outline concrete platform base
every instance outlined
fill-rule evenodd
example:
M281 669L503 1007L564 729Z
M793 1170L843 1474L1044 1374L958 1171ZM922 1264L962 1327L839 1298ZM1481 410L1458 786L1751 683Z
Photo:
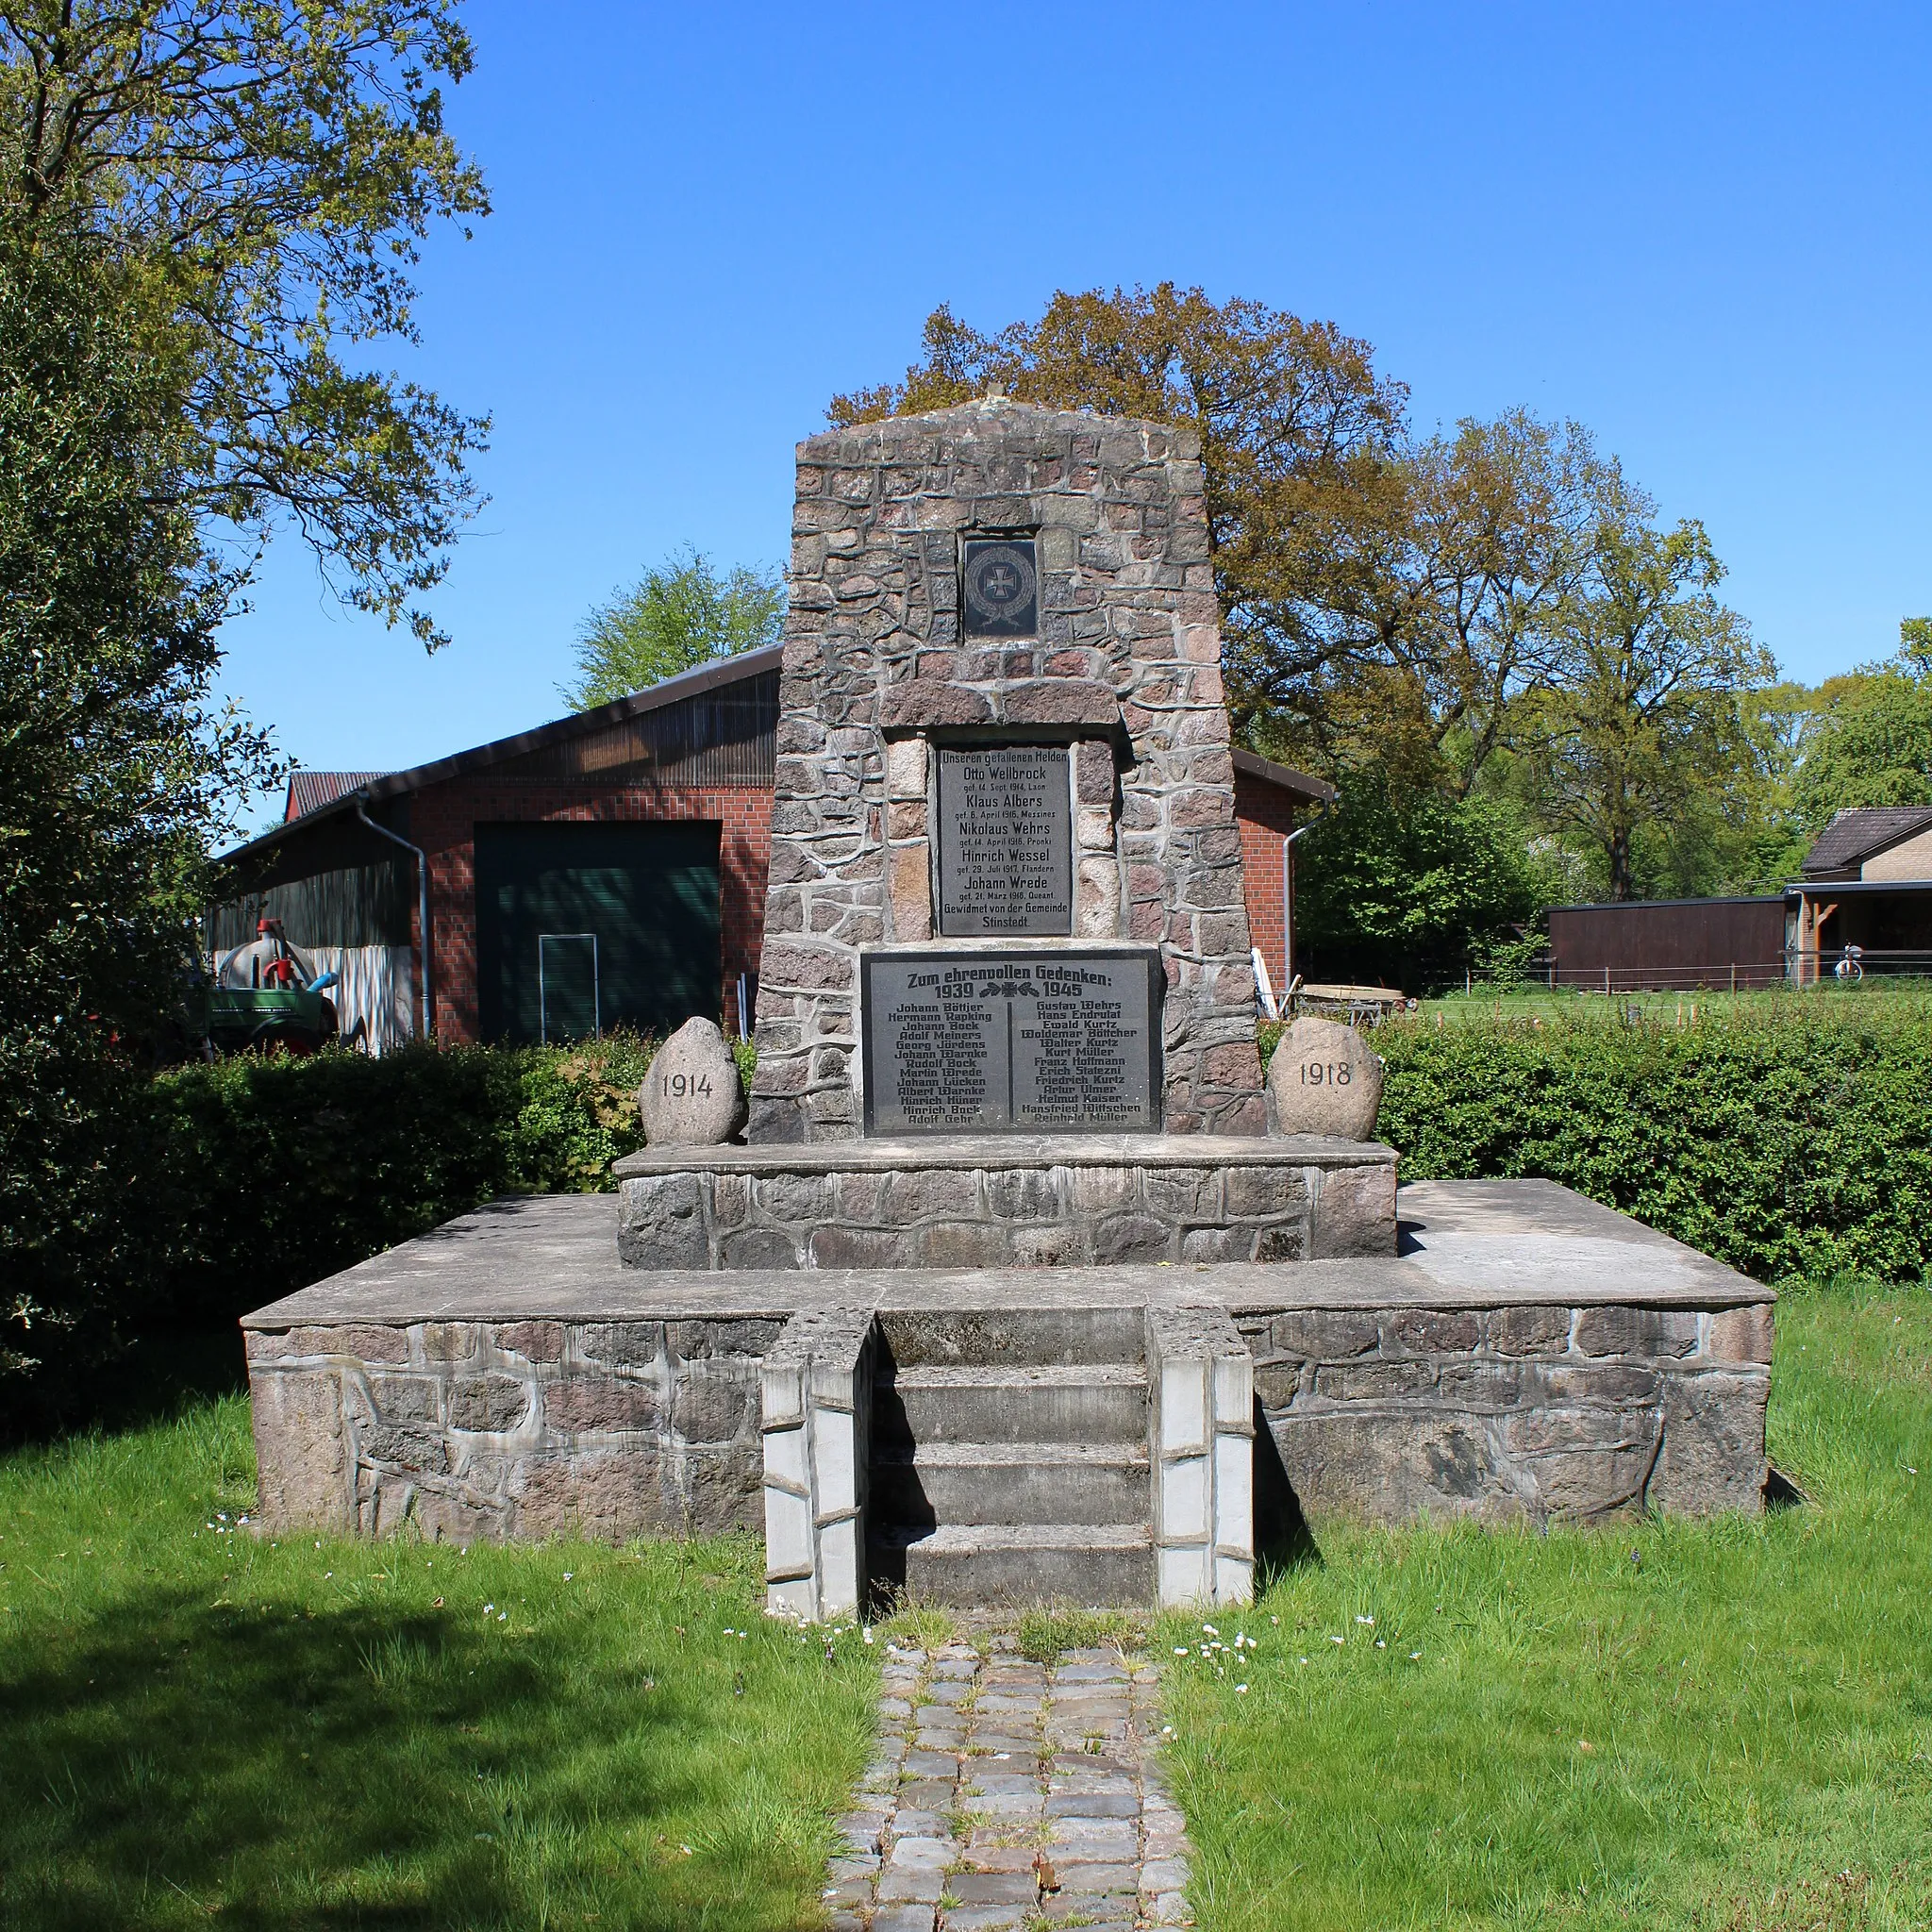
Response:
M775 1607L811 1617L848 1611L879 1581L979 1602L1025 1594L1170 1602L1239 1598L1273 1540L1338 1516L1591 1522L1646 1507L1692 1514L1761 1507L1773 1294L1653 1230L1546 1182L1419 1184L1400 1191L1401 1254L1299 1262L1000 1269L637 1270L619 1263L608 1195L501 1201L245 1318L261 1486L260 1526L470 1538L762 1528Z

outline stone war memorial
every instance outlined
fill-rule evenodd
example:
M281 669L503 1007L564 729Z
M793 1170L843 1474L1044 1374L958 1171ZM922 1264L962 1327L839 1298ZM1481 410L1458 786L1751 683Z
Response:
M764 1535L770 1607L807 1620L848 1615L897 1590L969 1604L1210 1605L1246 1600L1269 1549L1332 1517L1591 1523L1645 1508L1691 1514L1762 1507L1771 1291L1663 1236L1545 1181L1398 1185L1396 1152L1373 1139L1381 1064L1352 1027L1298 1021L1262 1077L1201 459L1192 431L989 398L818 436L800 443L754 1079L747 1105L717 1029L694 1021L661 1054L641 1094L650 1144L616 1164L617 1194L502 1200L246 1318L263 1525L468 1539L752 1527Z

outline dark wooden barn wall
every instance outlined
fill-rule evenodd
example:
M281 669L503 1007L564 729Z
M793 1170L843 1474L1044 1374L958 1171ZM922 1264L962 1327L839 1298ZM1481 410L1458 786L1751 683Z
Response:
M1549 916L1554 975L1557 984L1602 989L1607 968L1612 991L1727 986L1734 980L1739 987L1774 984L1784 978L1785 912L1783 898L1767 896L1552 908Z
M775 671L712 691L703 692L603 728L571 736L491 767L490 781L525 779L545 782L591 780L626 786L647 784L702 789L772 785L774 774L778 676Z

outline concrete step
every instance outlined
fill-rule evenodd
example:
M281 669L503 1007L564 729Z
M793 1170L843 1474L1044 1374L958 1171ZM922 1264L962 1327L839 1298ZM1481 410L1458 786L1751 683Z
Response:
M875 1378L873 1392L873 1439L874 1450L894 1443L1076 1443L1143 1444L1147 1434L1147 1381L1140 1365L1101 1363L1077 1366L1032 1367L926 1366L893 1370Z
M1018 1308L892 1310L881 1313L877 1322L882 1364L904 1368L948 1365L1013 1366L1074 1366L1091 1362L1140 1364L1144 1361L1144 1311L1139 1302L1126 1306L1069 1306Z
M1022 1525L1052 1522L1094 1525L1145 1519L1151 1508L1149 1460L1143 1446L1070 1442L1040 1443L904 1442L874 1445L870 1467L870 1506L876 1519L898 1524Z
M970 1607L1062 1600L1086 1606L1147 1604L1153 1600L1155 1573L1151 1536L1144 1523L1108 1524L1048 1524L1020 1526L882 1524L868 1541L868 1559L874 1580L902 1588L909 1596Z

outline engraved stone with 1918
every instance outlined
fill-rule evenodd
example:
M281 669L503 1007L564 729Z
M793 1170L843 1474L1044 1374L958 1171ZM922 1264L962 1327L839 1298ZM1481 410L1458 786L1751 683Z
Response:
M1268 1090L1277 1133L1312 1133L1354 1141L1373 1139L1383 1086L1383 1062L1351 1025L1304 1014L1296 1019L1279 1042L1268 1070Z

